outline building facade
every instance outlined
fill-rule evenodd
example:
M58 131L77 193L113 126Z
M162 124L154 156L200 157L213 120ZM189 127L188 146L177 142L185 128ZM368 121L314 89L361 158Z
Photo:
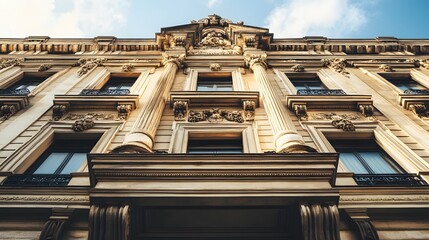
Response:
M240 239L429 239L429 89L429 39L415 40L380 37L373 39L331 39L315 36L292 39L275 39L268 29L233 22L216 15L209 16L189 24L163 28L151 39L123 39L107 36L84 39L58 39L35 35L24 39L0 38L0 239Z

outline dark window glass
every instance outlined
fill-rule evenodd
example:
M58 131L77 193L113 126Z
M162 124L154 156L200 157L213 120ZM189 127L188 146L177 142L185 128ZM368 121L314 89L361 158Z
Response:
M197 91L233 91L233 89L232 76L218 76L214 77L210 76L198 76L197 85Z
M385 74L380 74L382 77L386 79L393 84L398 88L403 91L408 90L426 90L428 89L419 83L412 79L410 75L402 76L404 75L396 75L398 76Z
M391 174L402 173L403 171L400 167L395 164L394 160L377 145L374 140L370 139L362 140L345 140L330 140L331 145L332 144L336 151L340 153L340 161L351 171L357 174Z
M317 76L307 77L303 77L289 76L288 74L288 77L294 86L297 90L322 90L327 89L326 87Z
M56 140L42 155L36 162L26 173L33 174L69 174L77 171L80 167L86 160L87 155L96 144L97 140Z
M105 84L101 90L103 91L122 90L130 90L130 89L135 82L137 78L135 77L111 77L107 83Z
M243 144L241 138L227 139L194 139L190 138L188 142L188 153L191 154L230 154L243 153Z
M25 88L29 90L30 92L32 91L40 84L49 77L44 77L28 76L24 76L24 78L20 80L8 88L8 89L13 90L24 90Z

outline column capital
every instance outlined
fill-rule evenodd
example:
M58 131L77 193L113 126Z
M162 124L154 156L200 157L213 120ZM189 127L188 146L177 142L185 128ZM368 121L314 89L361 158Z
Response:
M163 66L166 66L166 64L171 62L176 64L178 67L179 68L183 67L183 63L185 59L186 55L184 54L176 54L162 53L162 56L163 58L161 62Z
M264 67L266 69L268 68L267 59L267 54L265 53L261 54L245 54L244 57L245 63L249 68L253 70L253 67L256 65L260 65Z

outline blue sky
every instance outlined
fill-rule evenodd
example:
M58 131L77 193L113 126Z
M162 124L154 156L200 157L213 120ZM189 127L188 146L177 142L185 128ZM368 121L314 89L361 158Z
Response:
M244 21L246 25L266 27L273 33L275 38L290 37L300 37L312 35L326 36L332 38L373 38L379 36L394 36L400 38L429 38L428 16L429 8L429 0L183 0L179 1L171 0L0 0L2 19L0 23L0 37L25 37L31 35L47 35L53 37L92 37L104 35L111 35L122 38L151 38L163 27L186 24L191 20L197 20L210 14L215 13L233 21Z

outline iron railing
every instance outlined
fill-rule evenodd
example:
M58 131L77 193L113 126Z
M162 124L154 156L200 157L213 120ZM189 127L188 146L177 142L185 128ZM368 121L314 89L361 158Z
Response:
M403 93L407 95L429 95L429 90L423 90L407 89L409 90L404 90L404 92Z
M428 185L421 177L415 174L355 174L353 177L358 185L367 186L423 186Z
M325 90L299 90L297 91L297 95L314 95L329 96L344 95L348 95L342 90L329 90L323 89Z
M0 95L13 96L20 95L18 96L28 95L30 92L31 91L27 88L22 88L18 89L0 89Z
M81 91L80 95L93 95L91 96L98 95L105 95L103 96L110 95L126 95L130 94L130 91L128 89L124 89L106 90L97 90L89 89L85 89Z
M2 185L17 186L64 186L68 184L71 178L71 175L43 174L15 174L7 177L6 181Z

